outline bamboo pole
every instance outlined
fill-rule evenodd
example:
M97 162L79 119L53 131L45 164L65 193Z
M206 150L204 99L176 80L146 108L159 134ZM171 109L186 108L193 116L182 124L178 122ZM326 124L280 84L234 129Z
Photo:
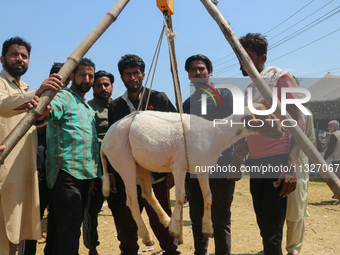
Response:
M173 32L172 17L164 13L164 18L166 22L167 26L167 37L169 52L171 71L173 79L175 96L176 102L176 108L180 115L182 126L184 138L185 148L187 148L187 138L185 134L184 129L182 117L183 109L179 77L178 72L177 57L176 59L175 46ZM179 244L183 244L183 207L181 207L180 217L181 221L181 226L178 241ZM188 168L189 170L189 157L187 149L186 151L186 157ZM169 195L168 198L170 197Z
M63 77L62 82L64 83L82 58L98 39L117 18L118 16L125 7L130 0L118 0L112 8L104 17L100 22L88 35L67 59L65 63L58 73L60 75ZM51 101L57 92L51 90L47 90L41 95L39 103L36 108L32 108L18 124L10 133L1 144L6 146L5 150L0 153L0 164L4 162L5 159L15 146L30 128L42 114L47 106Z
M182 100L181 95L179 78L178 74L177 61L175 50L175 47L174 38L169 38L169 33L173 33L173 29L172 20L171 16L164 14L164 18L166 22L168 31L167 32L167 36L169 48L170 63L171 67L171 71L173 79L175 96L176 100L176 107L178 112L183 113Z
M243 68L248 74L268 104L271 105L272 99L272 93L269 87L258 72L250 58L240 43L236 35L217 7L213 4L211 0L200 0L212 17L216 22L237 56ZM326 162L313 144L306 136L299 126L287 128L297 144L313 163L322 166L327 166L327 163ZM329 171L328 166L327 171L320 171L320 175L325 181L336 196L340 201L340 181L334 173L334 172ZM282 120L287 119L292 119L289 114L281 115L281 104L278 99L278 106L275 112L278 117Z

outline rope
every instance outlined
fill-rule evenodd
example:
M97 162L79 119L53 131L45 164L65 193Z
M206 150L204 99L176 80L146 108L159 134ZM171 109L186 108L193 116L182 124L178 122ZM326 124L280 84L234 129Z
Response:
M185 152L187 163L187 170L190 167L189 158L187 147L187 137L185 132L185 128L183 120L183 112L182 99L181 101L179 82L177 73L173 73L178 71L177 70L175 62L175 56L174 47L172 47L171 43L177 35L177 34L172 31L172 21L170 17L166 15L164 15L165 20L167 24L166 27L169 51L171 67L173 72L172 74L173 76L175 90L175 94L179 110L180 115L180 119L182 126L183 133L184 139ZM170 25L171 29L168 29Z
M158 42L148 74L141 96L137 110L137 114L139 112L143 99L151 71L153 69L153 71L151 80L149 93L146 101L145 110L147 110L147 108L151 93L151 90L155 74L159 56L161 46L163 38L164 32L166 29L166 35L167 35L169 51L171 67L173 71L173 77L176 97L177 102L179 110L183 133L184 137L184 141L185 151L187 162L187 169L189 169L189 158L187 148L187 139L182 115L183 113L182 101L180 95L180 90L177 70L175 62L175 53L172 48L171 43L177 35L172 30L168 28L168 25L164 24ZM172 28L172 22L168 15L164 15L165 20ZM154 69L153 66L155 62Z
M148 95L145 107L145 110L147 110L148 103L150 98L151 90L153 82L157 64L158 62L159 55L162 42L164 33L166 26L164 25L161 32L160 37L157 44L156 48L151 65L147 77L144 87L142 92L137 110L137 114L139 112L143 99L146 89L150 74L152 70L153 69L153 73L150 85L150 89ZM156 57L156 59L154 70L153 67L153 66L155 59Z
M145 108L145 110L147 110L147 106L150 98L151 92L151 90L155 74L159 56L161 44L162 44L163 37L165 26L163 26L163 29L161 34L161 38L160 45L158 49L155 65L155 68L153 69L152 80L151 78L150 89L148 95L147 102Z

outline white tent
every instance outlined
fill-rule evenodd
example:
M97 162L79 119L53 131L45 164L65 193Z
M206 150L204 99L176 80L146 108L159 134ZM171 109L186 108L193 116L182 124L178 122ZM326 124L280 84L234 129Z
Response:
M328 101L340 98L340 76L332 74L333 73L328 73L312 86L309 89L312 95L311 101Z
M340 76L328 73L326 75L308 89L311 93L311 99L308 103L304 104L311 110L313 114L314 120L330 120L335 119L340 120Z

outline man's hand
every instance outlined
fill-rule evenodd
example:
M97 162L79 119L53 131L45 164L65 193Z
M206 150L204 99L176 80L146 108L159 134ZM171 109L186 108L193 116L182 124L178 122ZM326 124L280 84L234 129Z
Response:
M23 110L27 111L32 108L37 106L39 102L39 97L37 96L35 96L31 101L15 109L16 110ZM40 121L44 120L52 108L49 104L48 106L46 106L45 110L42 115L38 118L38 121Z
M42 83L40 87L36 92L36 96L40 97L46 89L47 90L51 90L56 91L61 90L64 86L62 82L61 81L62 77L60 75L56 74L51 74L49 78L45 79L43 83Z
M288 173L281 173L280 178L274 183L274 187L277 188L279 187L281 183L283 183L282 188L280 194L280 196L286 197L287 196L296 189L296 185L297 181L296 177L296 173L294 170L292 173L286 172Z
M36 90L35 96L31 101L20 106L14 109L15 110L23 110L27 111L32 108L37 106L39 101L39 98L45 90L52 90L57 91L62 89L63 88L63 84L61 81L62 77L60 75L56 74L51 74L49 78L45 79L44 81L38 90ZM51 107L47 106L45 111L42 116L38 119L39 121L44 119L47 115L51 109Z
M44 112L43 113L38 119L38 121L43 121L49 113L52 108L50 105L47 105Z
M37 106L39 101L39 97L38 96L34 96L34 97L31 101L24 104L14 109L15 110L23 110L28 111L29 109L33 109L32 108Z

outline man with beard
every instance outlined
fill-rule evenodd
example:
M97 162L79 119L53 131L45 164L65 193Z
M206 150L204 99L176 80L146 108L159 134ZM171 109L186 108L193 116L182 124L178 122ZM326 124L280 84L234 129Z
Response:
M36 127L32 126L8 156L1 167L0 176L0 254L6 255L11 254L15 254L17 245L21 240L28 239L33 239L37 240L41 237L39 204L39 194L36 162L37 146L37 132ZM19 37L13 37L3 43L1 61L3 68L0 74L0 140L3 141L7 136L17 125L25 115L25 110L37 105L38 97L47 89L57 90L62 89L61 76L55 74L51 76L43 82L39 89L28 92L28 85L21 80L21 76L27 71L29 63L31 45Z
M79 63L70 76L72 83L71 87L59 91L50 104L53 108L48 116L47 123L46 173L48 186L51 190L51 195L56 225L56 235L54 247L54 254L69 255L73 255L78 254L79 247L80 229L83 219L85 206L87 202L89 189L91 180L101 176L98 172L99 152L98 141L95 123L95 113L84 98L85 94L90 90L94 82L95 64L90 60L84 57Z
M141 110L147 109L152 110L170 112L176 112L175 108L164 93L151 90L150 98L147 105L147 98L150 90L146 89L144 96L142 97L141 93L143 89L142 85L145 74L145 63L141 58L135 55L126 55L121 58L118 64L119 71L123 82L127 90L122 96L110 103L108 117L110 125L133 112L137 109L141 100ZM117 176L117 189L120 197L119 220L119 235L121 255L137 255L139 247L137 241L137 226L131 214L130 210L126 205L126 196L124 184L119 176ZM163 255L180 254L177 250L178 245L177 240L170 235L168 229L161 224L156 213L146 200L142 198L140 185L137 186L139 206L142 211L144 206L149 217L150 225L158 240L161 248L165 251ZM161 173L150 173L152 182L153 191L160 204L170 217L171 210L169 203L167 181L173 176ZM110 185L114 188L115 184L113 181Z
M96 128L98 135L99 145L99 149L102 141L109 127L108 118L108 111L109 105L112 101L111 97L113 89L114 77L112 74L101 70L95 73L93 92L94 98L88 102L95 112ZM97 228L98 224L98 214L101 210L104 199L102 192L102 178L95 178L93 184L92 192L89 196L89 203L84 215L83 230L84 245L89 249L89 255L94 255L98 254L96 247L99 245ZM114 190L107 199L108 204L114 218L117 232L118 234L118 221L119 199L116 191ZM98 172L102 173L102 167L100 164Z

